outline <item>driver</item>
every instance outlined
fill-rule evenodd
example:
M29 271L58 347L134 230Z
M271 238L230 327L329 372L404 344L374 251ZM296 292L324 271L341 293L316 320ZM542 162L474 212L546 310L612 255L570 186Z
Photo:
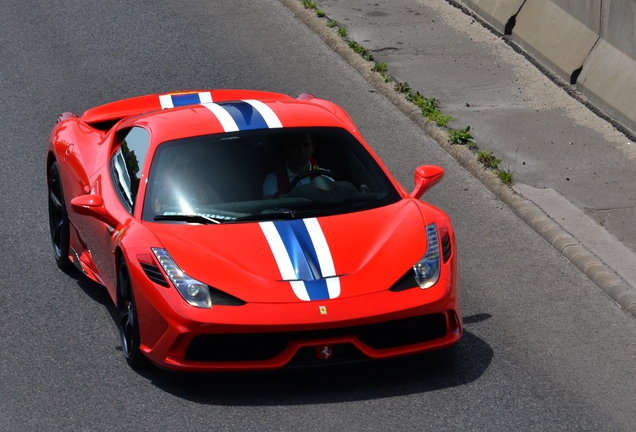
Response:
M287 162L278 166L276 171L271 173L266 176L263 186L263 194L264 198L272 198L285 193L288 186L296 177L296 176L305 172L320 169L312 156L314 149L314 144L309 133L287 134L283 139L283 144ZM312 180L312 175L298 181L298 185L309 184Z

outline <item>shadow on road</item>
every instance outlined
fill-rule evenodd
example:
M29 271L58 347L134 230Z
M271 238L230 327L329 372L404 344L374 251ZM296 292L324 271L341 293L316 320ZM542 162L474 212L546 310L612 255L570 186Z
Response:
M391 360L311 369L285 369L276 371L243 373L184 374L165 371L152 366L137 370L140 376L150 381L159 388L175 396L201 404L239 406L296 405L324 403L334 403L384 398L433 391L467 384L479 378L489 366L493 357L493 349L485 342L464 328L464 335L454 347L446 350ZM113 319L113 325L117 325L116 310L106 290L77 272L72 271L67 273L76 280L81 289L92 299L105 307ZM477 314L464 318L464 324L469 326L491 318L489 314ZM123 366L127 367L122 355L121 360Z
M175 374L152 368L140 371L141 375L150 380L154 385L175 396L201 404L243 406L296 405L345 402L383 398L433 391L467 384L479 378L492 362L493 352L490 346L472 333L466 331L457 345L448 350L386 361L317 369L282 370L273 372L206 374Z

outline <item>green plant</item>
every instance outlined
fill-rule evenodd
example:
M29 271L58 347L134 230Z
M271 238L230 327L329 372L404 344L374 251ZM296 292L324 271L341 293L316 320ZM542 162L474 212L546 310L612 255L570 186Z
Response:
M381 74L383 74L387 72L387 64L383 62L384 63L375 63L374 67L373 65L372 71L377 72Z
M337 26L337 22L334 20L329 20L326 25L328 26L326 27L333 28Z
M493 153L486 150L480 150L477 156L478 161L486 167L490 168L494 170L497 170L499 164L503 161L495 157ZM499 171L502 172L504 171Z
M361 55L364 59L369 61L373 61L373 56L368 52L366 48L354 41L349 41L349 45L354 51L355 52Z
M455 119L452 116L444 114L439 108L440 103L437 99L433 98L425 98L418 92L415 98L415 102L422 110L422 114L430 120L435 122L439 126L447 126L450 121Z
M314 1L308 0L303 0L303 6L307 9L314 9L316 8L316 4Z
M469 133L470 129L470 126L468 126L464 129L460 129L456 130L450 129L448 130L449 138L449 142L452 144L465 144L474 143L475 141L471 134Z
M325 12L322 10L318 8L315 8L315 10L317 17L322 18L326 16Z
M403 82L405 83L396 83L394 87L396 91L400 92L401 93L411 93L412 90L410 86L407 82Z
M388 73L387 68L387 64L384 62L380 63L375 63L375 64L371 70L374 72L377 72L384 78L385 82L389 82L393 80L392 79Z
M338 33L342 38L346 38L347 34L347 30L343 27L338 27Z
M506 170L496 170L495 173L504 184L509 186L513 184L513 182L514 182L512 173Z

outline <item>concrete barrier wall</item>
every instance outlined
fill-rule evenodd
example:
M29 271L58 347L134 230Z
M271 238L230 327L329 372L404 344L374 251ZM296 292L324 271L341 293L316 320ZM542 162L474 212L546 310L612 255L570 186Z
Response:
M500 31L511 35L512 40L528 52L545 66L572 84L576 83L577 87L594 103L636 134L636 0L462 0L467 6Z
M500 1L486 0L464 0L464 2L477 14L502 33L504 33L510 19L516 16L525 0L504 0Z

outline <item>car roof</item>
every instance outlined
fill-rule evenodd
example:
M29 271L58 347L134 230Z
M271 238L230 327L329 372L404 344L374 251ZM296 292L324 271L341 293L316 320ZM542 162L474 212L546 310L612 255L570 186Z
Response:
M143 96L105 104L87 111L82 116L82 120L92 125L122 121L119 127L139 125L151 129L154 143L194 136L257 129L291 128L302 127L342 127L353 133L357 132L355 126L347 114L335 104L306 93L295 99L283 94L278 93L242 90L210 90L206 91L193 91Z

